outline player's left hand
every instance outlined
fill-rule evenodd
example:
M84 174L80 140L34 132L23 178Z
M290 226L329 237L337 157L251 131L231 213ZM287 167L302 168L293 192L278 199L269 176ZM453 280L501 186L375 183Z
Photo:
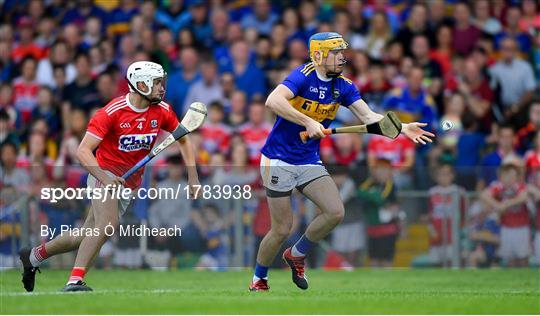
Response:
M188 192L190 200L191 199L196 199L200 196L201 186L199 181L198 178L193 178L188 179L188 184L189 188Z
M432 142L431 138L436 137L433 133L426 131L421 128L427 126L427 123L422 123L415 122L411 123L402 123L402 133L405 135L415 143L420 143L424 145L428 142Z

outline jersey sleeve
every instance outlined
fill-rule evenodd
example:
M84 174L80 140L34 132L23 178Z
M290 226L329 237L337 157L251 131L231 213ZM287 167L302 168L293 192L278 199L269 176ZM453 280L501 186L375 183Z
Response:
M298 68L294 70L283 80L282 84L284 85L292 91L293 95L295 95L296 96L304 84L307 78Z
M179 124L179 120L171 106L170 105L168 110L163 110L164 112L164 120L162 125L161 128L166 131L171 133L177 128Z
M107 114L103 108L100 108L91 119L89 123L87 128L87 132L98 139L103 140L107 133L109 132L113 125L111 116Z
M355 102L361 99L360 93L359 92L357 88L351 81L347 80L346 79L344 83L345 91L341 103L342 106L348 107Z

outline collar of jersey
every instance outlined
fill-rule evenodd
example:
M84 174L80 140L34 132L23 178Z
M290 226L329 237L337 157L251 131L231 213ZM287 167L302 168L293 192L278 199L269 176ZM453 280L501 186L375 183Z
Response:
M134 111L139 113L146 112L148 110L149 106L143 109L140 109L134 106L130 103L129 96L129 92L125 97L127 105Z
M328 82L332 80L332 78L328 78L324 76L317 71L317 69L315 69L316 74L319 80L320 79L321 81Z

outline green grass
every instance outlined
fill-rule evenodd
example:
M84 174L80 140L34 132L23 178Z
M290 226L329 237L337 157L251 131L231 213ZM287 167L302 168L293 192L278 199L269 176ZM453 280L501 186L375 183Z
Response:
M271 293L248 293L247 288L251 275L250 271L232 272L197 272L188 270L168 272L132 271L91 271L86 280L95 292L65 294L57 292L63 285L68 275L67 271L44 270L42 274L38 274L35 292L27 295L22 288L19 271L0 272L0 313L5 314L149 314L346 314L455 314L540 314L540 270L374 270L364 269L348 272L309 271L310 289L302 292L291 283L289 271L271 271L270 279Z

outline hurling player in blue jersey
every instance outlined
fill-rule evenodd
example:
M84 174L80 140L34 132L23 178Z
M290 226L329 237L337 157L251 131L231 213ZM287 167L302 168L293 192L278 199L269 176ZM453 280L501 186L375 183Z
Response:
M335 226L339 224L344 215L344 207L336 185L328 174L319 157L320 138L325 136L322 130L328 127L336 115L339 106L345 106L364 124L375 123L384 117L380 114L374 113L362 99L357 89L351 81L340 75L346 62L343 53L348 45L340 34L332 32L314 34L309 41L309 51L311 62L297 68L268 96L266 104L277 116L277 120L262 150L261 173L266 190L271 217L271 229L260 244L253 280L250 286L250 291L268 291L268 268L273 261L283 243L290 234L293 218L290 199L291 192L295 188L317 205L320 211L294 246L285 250L283 257L292 270L292 280L300 289L308 289L308 284L304 271L304 259L310 248L330 233ZM421 129L423 123L403 124L402 133L415 142L423 144L430 141L434 135ZM305 129L311 138L304 144L298 134Z

